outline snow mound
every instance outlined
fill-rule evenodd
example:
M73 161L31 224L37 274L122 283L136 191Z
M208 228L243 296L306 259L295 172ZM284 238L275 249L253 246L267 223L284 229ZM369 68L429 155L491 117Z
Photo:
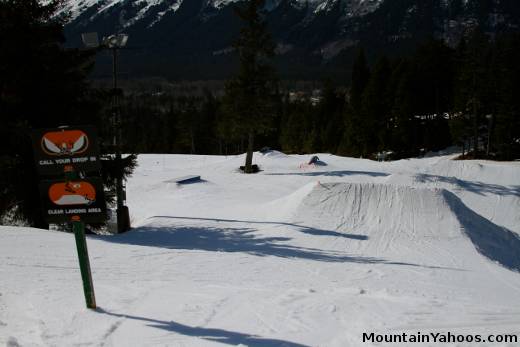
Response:
M264 155L262 156L267 157L274 159L281 158L286 158L290 157L286 154L282 152L275 150L270 150L264 153L257 152L259 156L260 155Z
M452 227L456 223L456 219L451 212L444 198L442 189L428 189L369 183L321 183L317 182L311 189L307 186L287 198L286 203L295 204L297 195L302 197L297 206L292 206L295 212L293 218L308 222L315 220L337 230L363 229L365 234L377 232L382 228L404 234L414 235L420 232L424 236L439 236L438 232L443 232L448 238L456 235ZM302 196L306 190L306 195ZM442 227L438 227L440 222ZM435 224L435 228L430 227Z
M460 257L473 257L475 248L481 255L511 270L520 271L520 239L518 235L504 227L495 224L470 209L454 194L444 189L434 188L433 189L368 183L318 183L310 183L286 197L271 203L276 204L278 213L285 213L285 218L293 222L349 234L365 235L370 241L364 250L380 255L395 253L400 253L409 259L405 252L416 253L417 258L427 256L422 252L431 253L430 258L438 257L437 253L451 249L466 249L466 253L462 252ZM467 259L471 263L476 263Z

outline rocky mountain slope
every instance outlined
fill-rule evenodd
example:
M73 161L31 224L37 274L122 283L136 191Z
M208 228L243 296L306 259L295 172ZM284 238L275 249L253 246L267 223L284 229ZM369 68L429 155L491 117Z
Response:
M520 30L520 4L515 0L284 0L266 0L264 11L277 46L277 61L283 76L287 78L313 78L325 75L348 76L348 69L357 45L364 46L373 56L381 52L398 54L431 36L442 39L454 47L466 32L477 26L491 35L503 32ZM126 55L128 72L133 75L159 75L174 78L206 79L227 77L233 71L234 61L231 45L241 25L232 8L240 4L239 0L70 0L64 11L70 13L70 21L66 28L68 38L71 45L80 45L80 33L96 31L102 36L115 32L127 32L130 36L130 45L136 49Z

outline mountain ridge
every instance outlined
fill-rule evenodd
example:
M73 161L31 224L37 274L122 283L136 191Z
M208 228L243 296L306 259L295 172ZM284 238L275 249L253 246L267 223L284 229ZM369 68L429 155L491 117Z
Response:
M520 27L520 5L513 0L319 0L267 0L263 12L277 47L277 63L288 77L311 77L321 75L320 71L327 71L335 75L340 70L341 79L349 76L348 70L357 46L364 46L373 56L381 52L396 54L415 46L429 37L439 38L454 48L467 32L476 27L492 36L502 32L518 32ZM132 75L163 75L173 78L199 79L209 74L208 78L225 78L232 73L233 58L232 43L237 36L241 25L233 9L241 0L115 0L70 0L63 11L71 13L71 20L66 26L66 34L71 46L81 45L79 38L82 32L98 31L101 36L124 31L130 35L130 45L142 48L139 52L129 53L129 70ZM189 75L199 66L205 72L199 76ZM163 67L171 63L172 67Z

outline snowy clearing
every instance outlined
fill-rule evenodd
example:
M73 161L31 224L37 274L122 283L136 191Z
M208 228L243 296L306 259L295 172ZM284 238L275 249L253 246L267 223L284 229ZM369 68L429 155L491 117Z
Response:
M448 155L384 163L318 154L324 165L303 169L298 167L312 156L289 156L275 151L265 154L255 153L254 161L264 170L257 175L244 175L237 171L245 156L140 155L138 168L128 184L128 203L134 229L123 235L87 237L98 309L90 312L85 307L73 234L14 227L0 227L0 344L10 346L281 346L380 346L389 344L362 343L362 333L397 334L407 333L514 334L520 337L520 162L455 161ZM202 182L180 185L166 181L186 175L201 175ZM519 346L516 343L443 343L447 346Z

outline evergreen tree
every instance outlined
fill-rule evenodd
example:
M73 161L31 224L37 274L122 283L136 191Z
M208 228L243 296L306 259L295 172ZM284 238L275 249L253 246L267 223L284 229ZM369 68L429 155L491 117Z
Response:
M63 6L64 0L55 0L43 2L36 0L0 0L0 120L3 124L0 128L0 158L2 169L0 173L0 215L8 209L16 211L19 218L23 218L33 226L43 228L48 227L41 210L38 185L40 178L36 172L30 135L32 128L51 128L64 125L78 125L93 124L100 130L101 140L108 124L101 111L103 103L107 104L111 94L93 90L89 85L86 78L93 66L95 50L65 49L64 42L63 27L66 19L55 15ZM132 171L136 163L136 156L129 156L123 160L122 166L110 160L102 160L102 173L109 203L114 196L114 177L127 177ZM101 153L113 153L113 148L105 148L101 146ZM101 141L102 145L106 145L109 141Z
M309 100L300 100L292 102L286 100L284 104L284 109L282 115L282 121L281 138L280 140L283 151L289 153L300 153L304 152L304 141L308 138L307 128L311 123L309 120L312 116L314 109Z
M182 97L179 100L180 110L177 123L179 136L178 140L187 150L183 151L192 154L197 153L198 145L197 141L199 137L197 133L200 127L204 126L199 110L196 107L194 98Z
M479 30L475 30L468 41L461 43L457 53L457 59L459 66L457 73L455 100L455 108L456 112L471 120L471 133L473 152L474 157L478 157L480 152L479 139L479 129L481 125L485 125L485 115L493 109L492 101L489 82L489 66L491 54L488 39Z
M356 112L360 112L361 108L362 101L362 97L366 87L369 81L370 76L370 72L364 51L361 47L358 51L357 56L353 64L352 73L351 87L350 92L350 102L352 109Z
M518 63L520 60L520 35L507 35L498 39L496 46L496 58L493 63L493 85L497 91L496 100L496 106L494 112L490 113L491 119L488 126L491 126L492 135L490 143L491 151L496 152L497 157L508 161L520 157L520 67Z
M273 128L272 122L276 112L278 99L278 92L274 69L270 66L268 60L274 56L274 45L270 35L267 30L267 26L260 13L264 0L249 0L244 6L236 10L239 17L243 20L244 26L240 31L240 35L234 46L239 56L240 65L238 75L226 84L223 102L223 114L225 118L224 122L234 136L247 139L247 150L244 173L253 173L252 162L255 139L256 135L265 133Z
M217 154L216 149L218 145L215 134L215 126L217 114L219 106L219 100L213 96L211 92L207 88L204 92L204 97L202 101L202 106L200 112L201 123L199 127L198 136L200 137L199 144L200 151L197 153L204 154L204 153Z
M416 108L416 101L415 96L416 88L414 76L414 65L409 59L402 59L395 67L392 74L390 85L390 89L392 92L392 98L391 121L390 125L391 131L391 148L396 152L398 157L406 157L416 154L417 144L417 133L414 116Z
M382 57L376 64L372 73L368 84L363 94L362 107L362 127L361 131L363 143L361 148L363 156L368 156L372 154L377 150L388 149L389 137L389 120L391 105L389 98L389 83L391 71L389 62L386 57Z
M330 80L326 80L324 83L320 104L319 102L317 112L320 129L320 139L321 147L319 151L334 153L338 150L338 146L344 131L343 113L344 105L344 97L336 89Z
M98 107L92 100L85 78L92 65L92 53L76 50L67 50L63 48L63 19L54 15L63 2L55 0L43 3L36 0L1 0L0 5L0 123L0 152L1 169L0 188L0 208L16 208L20 216L26 219L33 226L46 227L39 205L38 177L36 173L29 134L32 128L79 124Z
M363 155L363 147L366 142L364 137L366 133L364 130L362 103L364 93L370 78L370 72L363 48L358 50L358 54L354 62L353 66L349 102L345 110L345 131L341 146L341 153L357 156Z

